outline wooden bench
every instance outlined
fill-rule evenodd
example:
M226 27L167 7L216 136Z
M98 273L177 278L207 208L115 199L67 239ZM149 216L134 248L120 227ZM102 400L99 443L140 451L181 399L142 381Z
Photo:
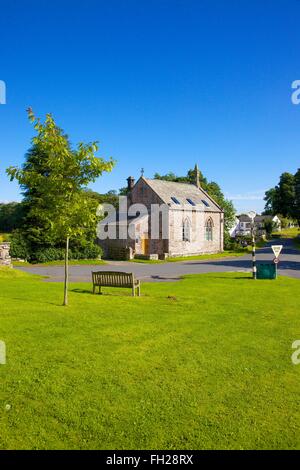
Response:
M99 287L99 294L101 294L101 287L109 287L132 288L132 296L135 296L135 292L136 288L140 297L140 281L135 279L133 273L122 272L106 271L100 271L96 272L92 272L93 288L93 293L94 295L97 287Z

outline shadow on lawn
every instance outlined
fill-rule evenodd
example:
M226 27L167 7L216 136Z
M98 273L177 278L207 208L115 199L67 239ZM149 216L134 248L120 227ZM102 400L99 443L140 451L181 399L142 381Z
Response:
M85 294L89 294L93 295L93 293L91 289L84 289L75 288L68 290L71 292Z
M99 294L98 290L94 295L91 289L87 289L73 288L75 289L70 289L70 292L78 294L88 294L94 297L116 296L121 297L119 296L124 296L131 297L131 293L129 293L129 289L128 288L128 292L120 291L111 292L107 291L103 291L101 292L103 293Z
M27 296L25 297L12 297L11 300L14 300L23 302L25 301L31 303L31 302L35 303L44 304L42 305L46 304L54 306L61 306L62 304L63 303L51 302L43 300L39 300L31 298L28 298Z
M180 279L186 280L203 276L207 276L207 278L212 279L225 279L229 281L234 280L238 280L245 281L252 280L252 271L248 270L250 271L222 271L210 272L200 273L186 274Z
M201 265L207 265L220 267L224 267L228 269L232 268L239 269L251 269L251 261L247 260L230 260L224 261L226 260L219 261L201 262ZM285 270L300 271L300 257L299 261L291 260L282 260L277 267L281 270ZM266 263L271 265L273 261L270 259L262 260L257 260L257 265Z
M157 275L151 275L151 279L154 281L174 282L182 280L182 277L168 277Z

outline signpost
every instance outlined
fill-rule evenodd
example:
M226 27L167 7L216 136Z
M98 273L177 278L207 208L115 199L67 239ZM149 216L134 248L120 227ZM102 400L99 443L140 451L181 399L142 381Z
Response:
M278 258L282 250L283 246L284 245L272 245L272 249L274 254L276 258Z
M251 225L252 245L252 274L254 281L257 277L256 259L256 255L255 236L255 224L254 220L256 216L256 212L252 211L251 211L247 214L251 221Z
M271 245L272 249L275 256L274 260L273 261L276 267L276 279L277 277L277 266L279 262L279 256L282 250L283 246L284 245Z

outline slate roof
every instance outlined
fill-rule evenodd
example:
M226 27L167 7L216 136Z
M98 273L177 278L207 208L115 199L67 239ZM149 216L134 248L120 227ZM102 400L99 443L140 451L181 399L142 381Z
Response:
M171 182L163 180L142 178L160 198L165 204L167 204L173 208L179 208L184 205L191 208L194 206L186 200L189 199L196 205L193 207L201 207L208 212L219 212L222 210L218 204L201 188L197 188L196 185L185 183ZM180 204L176 204L172 199L172 197L177 199Z
M268 220L273 220L274 216L268 215L256 215L254 220L256 224L257 223L261 223ZM251 222L251 221L250 217L246 214L241 214L243 215L238 216L239 221L242 222Z

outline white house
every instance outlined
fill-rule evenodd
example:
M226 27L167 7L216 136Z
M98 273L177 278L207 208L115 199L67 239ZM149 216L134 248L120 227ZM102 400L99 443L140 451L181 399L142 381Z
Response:
M249 216L245 214L241 215L236 217L235 224L230 231L231 237L242 236L251 236L251 220ZM277 215L273 216L269 215L256 215L254 220L256 232L262 234L264 231L264 222L271 220L276 228L276 230L281 231L281 221Z

